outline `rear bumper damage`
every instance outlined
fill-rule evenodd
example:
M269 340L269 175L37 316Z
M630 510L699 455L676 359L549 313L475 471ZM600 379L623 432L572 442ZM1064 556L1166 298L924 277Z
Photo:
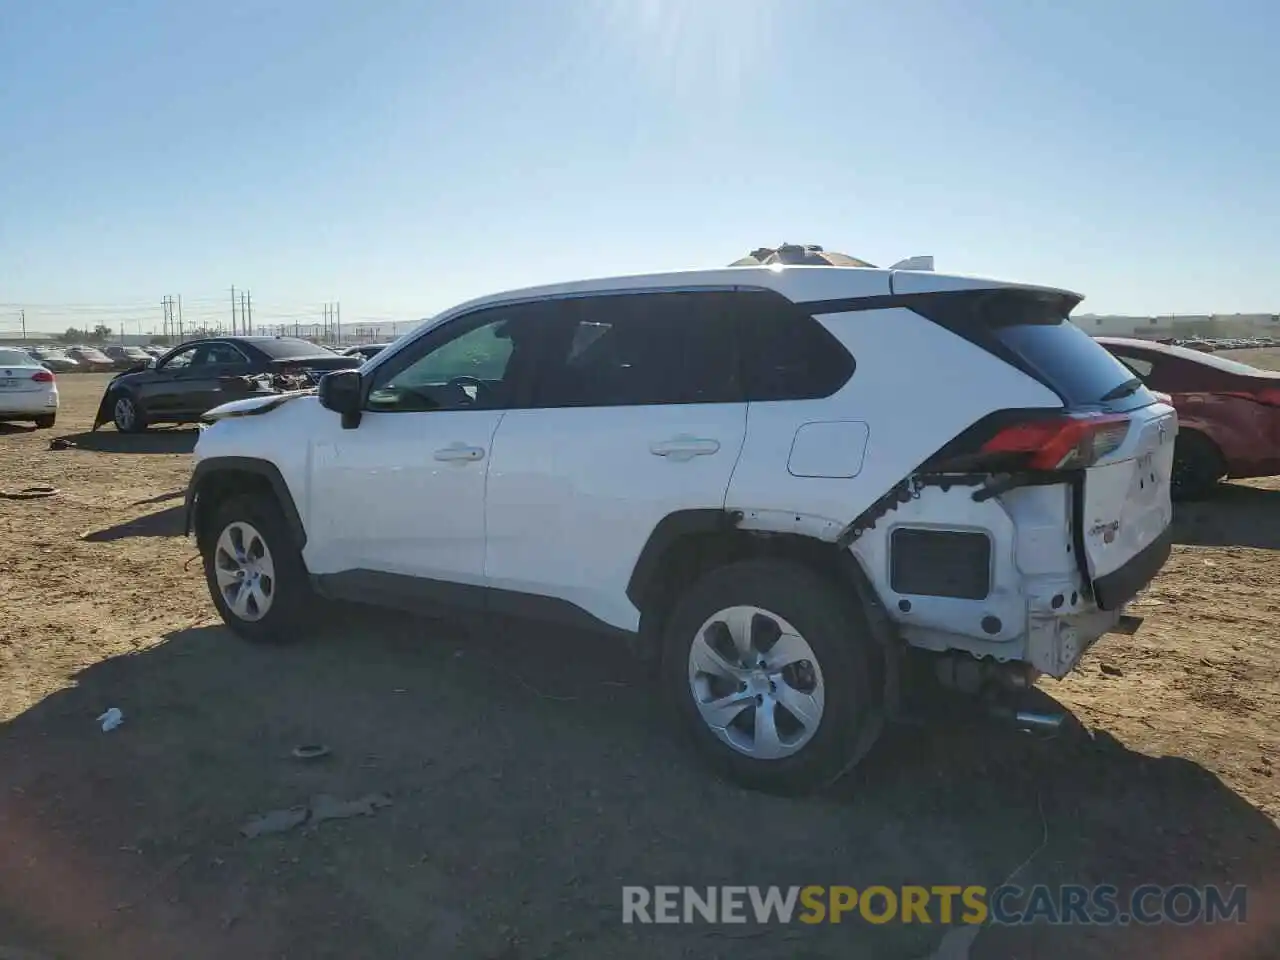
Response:
M1109 574L1096 578L1093 583L1095 602L1100 609L1106 611L1118 611L1140 591L1151 582L1170 557L1172 549L1172 531L1167 527L1158 537L1120 568Z
M1098 639L1109 632L1134 632L1135 618L1125 617L1124 606L1153 580L1170 555L1172 536L1167 523L1114 570L1096 578L1089 575L1080 520L1079 483L1069 478L1060 483L1017 487L990 497L974 497L972 487L923 486L896 501L880 522L861 529L849 548L869 576L902 642L914 648L988 663L998 671L1026 668L1058 678L1066 676ZM950 537L950 542L938 537L935 550L903 553L913 540L894 535L903 529ZM982 540L990 545L981 550L969 548ZM912 577L898 575L909 565Z

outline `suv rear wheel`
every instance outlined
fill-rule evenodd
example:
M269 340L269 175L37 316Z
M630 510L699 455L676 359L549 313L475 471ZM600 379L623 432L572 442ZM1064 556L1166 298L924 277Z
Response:
M224 622L240 636L255 642L277 642L293 640L309 624L306 613L311 591L301 555L274 499L262 494L250 494L230 498L216 507L203 550L204 569L211 596Z
M764 560L736 563L711 572L689 589L670 617L664 636L663 681L675 711L699 752L727 777L748 787L783 793L803 792L834 779L852 767L870 746L876 732L871 662L875 649L860 611L838 588L805 567L789 562Z

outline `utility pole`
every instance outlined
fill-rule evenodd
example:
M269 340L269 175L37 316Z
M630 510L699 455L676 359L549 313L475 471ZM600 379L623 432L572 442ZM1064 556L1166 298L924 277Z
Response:
M181 295L178 295L177 299L178 317L178 336L180 342L184 336L184 332L182 318L182 314Z
M329 302L324 305L324 319L322 335L327 342L340 343L338 315L338 304L334 302Z
M336 341L339 348L342 344L340 310L340 302L335 302L335 313Z
M247 321L247 291L241 291L240 296L240 309L241 327L240 331L242 335L248 335L249 331Z
M234 285L232 285L230 289L231 299L231 335L235 336L237 332L236 319L236 294Z
M25 318L25 309L20 311L20 316L22 332L22 338L25 344L27 337Z
M247 314L246 312L248 334L252 335L253 331L251 291L245 291L245 299Z

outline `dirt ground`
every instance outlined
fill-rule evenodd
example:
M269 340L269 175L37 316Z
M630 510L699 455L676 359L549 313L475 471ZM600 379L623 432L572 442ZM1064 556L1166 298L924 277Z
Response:
M972 948L973 958L1233 958L1280 956L1280 481L1228 484L1214 500L1179 511L1175 557L1133 611L1147 617L1139 634L1104 638L1069 679L1041 686L1077 720L1048 740L963 714L934 727L892 729L858 772L825 796L793 801L746 793L714 780L686 755L664 724L642 673L600 641L506 625L478 631L353 608L336 610L326 629L303 645L260 650L238 641L217 623L190 543L181 536L181 507L194 431L164 430L139 438L87 432L105 377L60 377L64 408L53 432L0 426L0 492L43 483L60 489L52 499L0 499L0 957L153 958L635 958L664 957L927 958L939 945L939 926L851 923L808 928L623 926L622 884L999 884L1030 857L1017 883L1249 884L1248 923L1208 927L985 928ZM306 803L319 793L348 800L378 793L392 800L370 814L247 840L239 830L252 815ZM111 705L124 711L124 725L104 735L94 719ZM330 757L300 762L290 751L309 742L328 745ZM75 448L50 450L55 436L69 436Z

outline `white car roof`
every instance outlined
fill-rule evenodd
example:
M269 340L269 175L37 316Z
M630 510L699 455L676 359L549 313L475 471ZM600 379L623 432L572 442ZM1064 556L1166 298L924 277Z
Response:
M939 274L935 272L835 266L774 266L734 267L619 276L574 281L516 289L472 299L437 315L436 322L479 307L517 301L607 293L692 289L749 288L774 290L797 302L1010 287L1039 290L1083 299L1082 295L1065 289L961 275Z

